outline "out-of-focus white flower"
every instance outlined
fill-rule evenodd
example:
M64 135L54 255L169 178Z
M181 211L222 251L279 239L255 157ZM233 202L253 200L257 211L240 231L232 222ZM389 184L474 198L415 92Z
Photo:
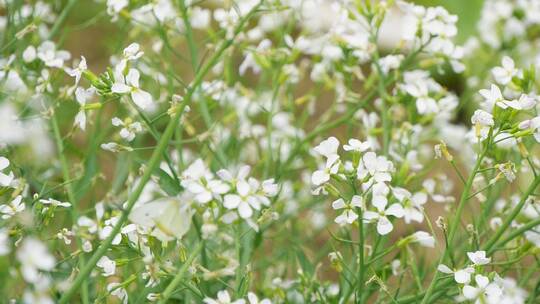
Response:
M129 142L133 141L137 133L139 133L143 131L142 125L138 122L134 122L129 118L123 121L119 118L115 116L112 120L112 125L118 127L122 127L122 128L119 133L122 138Z
M51 281L49 277L42 275L40 275L37 280L33 282L33 288L29 288L25 289L23 296L23 303L28 304L32 304L36 303L41 304L55 304L51 296Z
M16 214L21 212L25 209L25 205L23 201L22 202L22 197L23 196L19 195L13 199L9 204L5 204L0 206L0 214L2 214L2 219L8 219L12 217Z
M71 207L71 203L67 202L63 202L50 198L48 199L42 199L38 200L44 205L54 207L62 207L67 208ZM45 207L43 210L44 213L48 208L49 207Z
M6 171L8 170L4 170L9 167L10 163L10 161L5 157L1 157L0 155L0 186L3 187L9 187L12 183L14 179L14 175L12 171L8 171L9 173L5 174L7 173L5 173L1 171Z
M523 121L519 124L519 128L522 129L530 129L534 132L533 134L536 140L536 141L540 143L540 116L538 116L532 119Z
M99 146L104 150L116 153L122 151L132 151L133 149L133 148L126 146L124 146L114 142L110 142L108 143L104 143Z
M112 295L117 297L121 300L123 304L127 304L128 302L128 295L126 290L122 287L121 287L120 283L119 283L114 282L107 285L107 291Z
M379 60L379 64L381 69L384 74L388 74L389 70L394 70L400 67L401 62L403 61L404 57L404 56L400 54L398 55L388 55L384 57Z
M33 46L28 46L23 53L22 56L24 62L29 63L33 61L37 58L37 52L35 47Z
M48 251L47 247L40 241L34 238L28 237L23 240L21 245L17 251L17 258L21 265L21 271L24 279L28 282L38 282L40 275L38 270L49 271L53 269L55 265L55 259Z
M435 244L435 238L430 234L424 231L418 231L413 234L412 233L412 238L413 242L417 242L422 246L432 248L434 248Z
M194 6L190 11L190 18L191 26L195 29L205 29L209 26L210 22L210 11L207 9L202 8L197 6Z
M44 62L45 65L49 67L62 68L65 60L70 60L71 56L69 52L63 50L57 51L55 43L51 41L44 41L37 49L37 57Z
M202 301L206 304L245 304L245 300L241 299L232 301L231 298L229 294L226 290L222 290L217 293L217 297L216 299L212 299L212 298L207 297Z
M116 21L121 10L128 6L129 2L129 0L107 0L107 13L113 17L112 21Z
M191 219L194 211L191 208L189 203L180 199L173 197L156 199L155 201L142 204L133 209L129 216L130 221L140 226L152 229L151 234L163 242L167 242L176 239L180 239L188 232L191 225Z
M519 70L515 68L515 66L514 62L510 57L506 56L505 55L502 59L502 67L496 67L492 69L492 73L495 79L499 84L504 85L508 84L512 79L519 71Z
M0 256L3 256L9 254L10 250L10 246L9 237L8 231L6 229L2 228L1 230L0 228Z
M102 269L102 275L106 277L110 276L115 274L116 268L116 261L112 260L106 256L102 256L98 261L96 264L96 266Z
M252 292L248 292L248 294L247 296L249 304L272 304L272 303L269 299L265 299L259 300L259 298Z

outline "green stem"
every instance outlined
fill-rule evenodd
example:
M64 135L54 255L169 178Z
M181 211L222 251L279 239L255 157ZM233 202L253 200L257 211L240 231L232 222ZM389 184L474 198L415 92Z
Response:
M501 247L503 246L512 240L521 235L525 232L539 225L540 225L540 219L535 219L537 220L530 221L526 224L522 226L510 234L504 239L500 241L495 243L489 250L488 248L488 255L489 255L494 252L497 248L497 247ZM497 245L496 247L494 246Z
M357 208L359 213L358 224L359 222L358 234L359 232L359 243L358 248L359 260L358 267L359 265L357 284L358 288L357 299L359 299L360 304L364 302L363 300L364 274L365 270L364 259L364 245L365 239L364 241L363 220L363 214L361 208Z
M519 202L512 211L512 213L506 218L493 237L488 241L484 247L484 250L491 252L494 246L502 235L521 211L523 207L527 201L528 197L533 193L540 183L540 177L537 176L526 191Z
M186 106L190 103L194 93L202 83L205 76L210 70L220 59L224 51L232 45L234 39L243 28L247 21L258 9L262 3L260 2L239 23L232 38L224 42L204 66L199 70L187 91L182 103L171 118L147 165L143 175L135 188L129 197L125 208L122 213L118 221L109 235L101 244L85 266L76 277L69 289L63 294L58 303L63 304L67 303L81 285L87 278L97 262L106 252L109 248L113 240L120 231L122 227L127 220L130 212L141 194L147 182L149 181L153 171L158 167L162 154L166 149Z
M61 13L56 20L50 32L49 33L48 39L50 40L51 39L57 34L60 29L60 28L67 17L67 16L75 4L76 4L77 0L69 0L69 1L65 6Z
M195 258L199 254L203 247L204 242L200 242L185 262L178 271L173 280L171 281L162 294L159 304L166 303L169 298L174 292L176 288L180 283L183 278L184 274Z
M468 199L471 188L475 177L481 165L483 159L487 153L492 133L492 129L491 128L487 141L486 146L484 150L477 160L476 164L467 180L466 184L461 196L459 204L449 230L448 243L451 247L453 241L460 221L464 206ZM430 284L422 300L421 304L425 304L429 303L430 297L433 292L437 282L439 278L439 272L437 271L434 275ZM444 252L440 259L438 264L441 264L445 260L449 253L449 246L445 246Z
M73 192L72 182L67 182L72 180L70 176L68 163L64 153L64 147L56 115L54 112L51 117L51 122L55 139L63 175L65 192L66 190L68 198L71 204L70 212L73 226L77 223L78 215L78 210L77 212L78 203L75 197L74 190ZM81 294L83 304L89 304L88 284L84 284L81 289ZM81 250L78 256L78 265L81 269L85 265L85 261L84 252ZM82 245L81 240L77 237L76 239L78 248L81 249Z

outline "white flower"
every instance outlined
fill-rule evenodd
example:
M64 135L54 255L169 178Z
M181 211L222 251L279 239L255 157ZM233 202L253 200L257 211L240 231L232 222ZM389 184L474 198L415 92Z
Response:
M0 228L0 256L3 256L9 254L10 250L10 246L9 237L8 231L6 229L2 228L1 230Z
M127 292L124 288L120 286L120 283L119 283L114 282L107 285L107 291L112 295L117 297L122 300L122 302L123 304L127 304L128 302L128 296Z
M113 152L127 151L131 151L134 150L130 147L121 145L117 143L113 142L108 142L110 143L104 143L99 146L104 150L108 151Z
M230 296L228 292L225 290L223 290L218 292L217 297L216 299L208 298L208 297L202 300L206 304L243 304L246 302L243 299L232 301Z
M526 94L521 94L520 97L517 102L523 110L529 110L535 107L537 102L537 98L536 96L531 94L531 96L530 96Z
M45 41L37 48L37 57L45 63L45 65L49 67L62 68L65 60L69 60L71 56L69 52L61 50L57 52L55 43L51 41Z
M188 202L179 198L172 197L160 198L151 202L144 203L134 208L129 215L129 220L138 225L151 229L151 234L163 242L171 241L175 239L180 239L188 232L191 225L191 219L194 212Z
M226 193L230 190L230 186L220 180L214 178L213 174L207 169L204 163L201 159L197 159L182 173L183 177L182 178L181 185L194 195L197 202L203 204L210 202L213 198Z
M494 125L493 115L485 111L481 110L476 110L471 118L471 120L472 124L477 125L484 127L488 127Z
M519 124L519 128L522 129L530 129L534 132L533 134L536 140L536 141L540 143L540 116L538 116L532 119L523 121ZM0 169L1 171L1 167L0 165ZM0 177L1 179L1 174Z
M129 0L107 0L107 13L112 16L113 16L113 20L111 21L115 21L117 18L118 13L123 9L128 6L129 2Z
M340 163L338 154L334 154L327 158L324 168L319 169L312 174L311 180L314 185L319 186L329 181L332 174L336 174L338 172Z
M323 156L327 158L333 158L336 154L340 144L338 140L334 137L331 137L323 141L317 146L314 149L314 151Z
M332 204L332 208L335 210L345 209L342 214L335 218L335 222L340 225L351 224L358 218L358 214L355 212L354 208L363 208L363 202L362 197L356 195L352 197L352 198L350 203L346 203L342 198L335 200Z
M521 106L517 100L511 101L505 99L502 94L499 87L497 85L491 84L490 90L484 89L480 90L480 94L485 98L485 102L488 109L492 109L495 105L503 109L507 109L508 107L519 110L521 109Z
M423 210L423 206L427 201L427 194L422 192L418 192L413 195L408 191L402 188L396 187L392 189L393 194L398 200L402 205L404 209L404 220L408 225L411 221L415 221L421 223L424 219Z
M379 64L383 73L386 74L391 70L399 68L400 64L404 58L404 56L400 54L398 55L388 55L384 57L379 60Z
M425 79L418 79L416 82L410 81L404 85L403 84L403 89L410 95L416 98L416 104L417 110L419 114L427 114L439 112L439 108L435 99L429 96L429 92L428 83L429 78Z
M133 141L134 137L135 139L136 134L142 132L143 129L141 123L137 122L131 122L133 121L129 118L124 121L123 121L117 117L113 117L112 122L113 126L119 127L122 126L122 128L119 133L122 138L129 142Z
M418 231L413 234L412 235L413 242L417 242L422 246L432 248L435 246L435 238L431 235L428 233L424 231Z
M98 261L96 264L96 266L102 269L102 275L106 277L110 276L115 274L116 267L116 263L115 261L110 259L106 256L102 256Z
M33 288L26 288L24 292L22 302L26 304L32 304L36 303L41 304L53 304L55 303L51 297L50 292L51 294L51 280L48 276L40 275L34 283L33 281Z
M489 298L498 298L502 295L502 291L499 286L494 283L490 283L488 278L485 276L479 274L475 276L475 280L477 287L474 287L470 285L465 285L463 288L463 295L466 299L471 300L475 300L481 297L487 296ZM481 301L476 303L482 303Z
M269 299L265 299L259 300L257 296L254 293L250 292L249 292L247 296L249 303L250 304L272 304L272 303Z
M190 20L189 18L191 25L194 29L205 29L209 26L210 22L210 11L197 6L193 6L190 12Z
M447 266L443 264L439 264L437 270L446 274L454 274L454 279L457 283L462 284L468 284L470 281L471 274L474 273L474 268L470 267L453 271Z
M238 183L246 182L246 180L248 176L251 169L251 167L247 165L240 167L237 172L236 176L232 176L234 175L229 171L225 169L221 169L215 173L223 180L231 184L232 187L237 187Z
M17 251L17 258L21 265L21 270L23 278L28 282L38 282L40 275L38 270L49 271L53 269L55 265L55 259L48 251L47 247L40 241L34 238L28 237L22 241L21 245Z
M7 158L3 157L0 156L0 186L3 187L9 187L12 183L14 179L14 175L12 171L11 171L7 174L3 172L10 164L10 162Z
M48 205L54 207L62 207L67 208L71 207L71 203L67 202L63 202L53 199L41 199L38 201L44 205ZM42 212L46 212L48 209L48 207L44 207Z
M381 235L385 235L389 233L393 230L393 226L388 217L389 215L399 218L403 217L404 213L403 207L397 203L390 205L387 209L386 207L388 203L387 198L381 195L375 195L372 201L373 206L375 206L378 212L370 211L364 211L363 216L364 221L369 222L377 221L377 232Z
M144 52L140 51L140 45L137 43L133 43L131 44L123 50L123 56L125 60L136 60L144 55Z
M237 184L236 190L238 194L229 194L225 195L224 200L224 207L230 210L237 209L240 216L245 219L251 217L253 213L252 209L259 210L261 209L261 205L260 201L255 198L252 194L252 190L250 184L246 182L241 182Z
M81 77L85 70L87 70L87 65L86 60L84 56L81 56L81 59L77 67L73 68L74 69L66 68L65 70L68 75L75 78L75 85L78 85L79 82Z
M486 252L484 251L478 251L474 252L467 252L467 254L468 258L472 261L474 265L483 265L487 264L491 262L491 258L487 258L486 256Z
M372 148L370 141L362 142L360 140L354 139L349 139L348 144L343 145L343 149L346 151L352 151L363 152L367 150Z
M87 123L86 115L86 111L85 106L87 102L93 95L95 91L96 90L92 87L86 89L79 87L77 87L75 92L76 100L79 103L80 107L79 111L76 116L75 118L74 125L78 126L82 131L84 131L86 127L86 121Z
M8 219L15 215L16 214L25 210L25 205L23 201L22 202L22 197L23 196L19 195L13 199L9 204L5 204L0 206L0 214L2 214L1 218L4 219Z
M25 50L22 55L24 62L29 63L33 61L37 58L37 52L35 47L33 46L28 46Z
M504 85L508 84L512 79L516 74L517 76L518 71L515 67L514 61L509 57L505 55L502 59L502 67L496 67L492 69L492 73L495 79L499 84Z
M357 178L361 179L365 178L368 174L372 177L375 182L387 182L391 180L391 173L394 169L393 164L384 156L378 156L373 152L369 151L363 155L361 164L357 170Z
M138 70L131 68L128 73L124 81L124 77L120 74L116 72L115 79L116 82L112 85L111 90L114 93L123 94L130 93L131 97L136 105L142 109L146 109L148 107L153 103L152 96L147 92L140 89L139 82L140 74Z

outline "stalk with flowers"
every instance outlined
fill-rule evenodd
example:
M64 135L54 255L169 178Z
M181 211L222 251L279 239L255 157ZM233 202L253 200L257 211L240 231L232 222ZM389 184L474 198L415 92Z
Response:
M475 35L458 42L458 17L441 7L427 7L403 1L340 0L152 1L116 0L76 1L1 2L0 119L0 295L13 303L349 303L535 303L540 300L539 251L540 125L537 71L540 6L534 1L486 0ZM106 62L76 47L83 42L74 33L108 28L115 41L94 37L107 55Z

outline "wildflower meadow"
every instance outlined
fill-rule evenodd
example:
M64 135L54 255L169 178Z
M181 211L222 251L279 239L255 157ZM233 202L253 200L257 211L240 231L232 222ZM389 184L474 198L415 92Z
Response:
M291 304L316 303L419 303L540 304L540 78L540 0L403 1L399 0L0 0L0 303L120 303Z

